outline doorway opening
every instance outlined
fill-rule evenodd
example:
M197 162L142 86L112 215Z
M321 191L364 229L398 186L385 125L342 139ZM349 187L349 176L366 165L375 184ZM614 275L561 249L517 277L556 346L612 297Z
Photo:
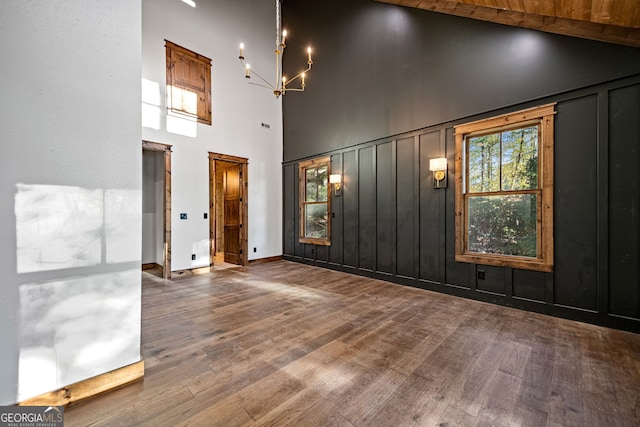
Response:
M143 182L142 201L143 206L142 243L142 269L167 280L171 277L171 145L147 141L142 141Z
M215 153L209 153L209 173L210 211L209 215L210 229L210 253L211 267L227 264L236 265L247 265L248 223L247 219L248 193L248 159L239 157Z

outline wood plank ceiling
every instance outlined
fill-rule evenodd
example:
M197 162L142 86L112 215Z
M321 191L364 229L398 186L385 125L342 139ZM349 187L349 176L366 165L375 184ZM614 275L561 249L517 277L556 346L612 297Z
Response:
M375 0L381 2L406 6L464 17L565 35L636 47L640 47L640 0L456 0Z

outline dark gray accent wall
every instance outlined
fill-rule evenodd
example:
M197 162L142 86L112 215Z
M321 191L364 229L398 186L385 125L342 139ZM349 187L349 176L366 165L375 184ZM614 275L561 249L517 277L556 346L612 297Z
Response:
M304 94L287 94L284 103L284 258L432 290L640 332L640 106L640 50L530 31L360 0L330 2L286 1L285 12L288 27L313 40L316 51L314 68ZM458 172L453 168L455 151L453 125L548 103L556 101L555 134L554 239L554 272L548 273L456 262L454 258L455 229L454 182ZM333 172L343 173L342 195L332 198L332 246L320 248L298 243L298 160L331 154ZM429 158L447 156L449 168L448 189L434 189ZM331 10L341 4L340 13Z
M287 48L284 58L287 75L292 76L305 66L307 44L312 46L314 62L304 94L290 93L283 97L284 135L284 161L291 161L373 140L454 120L630 75L640 73L640 49L574 38L365 0L284 0L283 5L283 26L288 29Z

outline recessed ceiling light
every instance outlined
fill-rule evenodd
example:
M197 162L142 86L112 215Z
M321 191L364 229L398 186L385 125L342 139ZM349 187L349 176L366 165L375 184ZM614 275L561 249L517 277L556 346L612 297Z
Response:
M194 8L196 7L196 5L195 1L191 0L181 0L185 3Z

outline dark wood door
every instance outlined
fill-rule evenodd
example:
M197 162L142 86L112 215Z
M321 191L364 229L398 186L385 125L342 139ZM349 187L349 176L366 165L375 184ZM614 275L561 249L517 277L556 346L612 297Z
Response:
M238 164L228 168L225 171L224 211L224 261L229 263L242 264L241 243L241 232L242 222L241 207L242 203L241 184L241 165Z

